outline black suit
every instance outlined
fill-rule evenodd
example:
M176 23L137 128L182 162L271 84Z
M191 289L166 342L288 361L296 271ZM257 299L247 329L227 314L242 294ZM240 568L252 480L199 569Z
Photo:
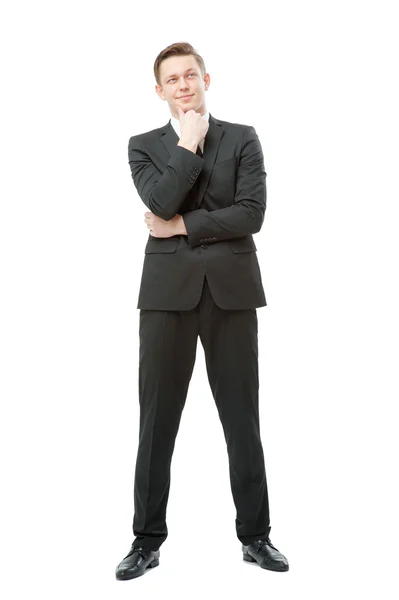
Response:
M177 434L195 361L198 335L203 345L209 382L223 428L229 460L231 488L237 512L236 531L241 543L248 544L270 533L268 493L259 423L258 390L258 327L256 307L265 306L266 302L252 234L261 230L266 206L266 176L260 142L253 127L216 120L209 114L209 128L206 135L203 157L177 145L178 137L171 124L131 138L129 142L129 159L133 180L140 197L151 212L167 221L178 213L183 215L188 235L157 239L150 235L147 241L139 296L140 320L139 395L140 409L140 429L134 488L135 513L133 522L134 544L157 550L167 537L166 512L170 481L170 466ZM207 538L217 539L217 532L206 532Z
M178 213L183 215L188 235L165 238L155 238L150 235L145 248L145 255L137 309L190 310L199 302L205 272L215 302L223 309L243 309L261 307L267 305L256 253L256 248L252 235L261 229L266 208L266 176L260 142L253 127L217 120L210 113L208 130L206 135L203 158L176 144L180 140L170 122L164 127L130 138L128 154L133 180L141 199L151 212L165 220L169 220Z

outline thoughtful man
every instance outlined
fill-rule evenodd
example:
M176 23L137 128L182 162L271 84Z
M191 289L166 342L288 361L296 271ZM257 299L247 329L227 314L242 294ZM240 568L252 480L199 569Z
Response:
M140 416L139 442L135 472L133 533L135 537L129 552L116 568L116 579L130 579L143 575L146 569L159 565L160 547L167 537L166 511L170 485L170 469L174 446L195 361L198 335L203 346L209 383L224 431L229 461L231 489L237 513L235 521L237 537L241 542L244 561L256 562L263 568L276 571L288 571L288 560L271 544L268 493L259 421L258 338L257 307L267 306L253 237L262 227L266 206L266 177L261 146L254 127L215 119L207 110L205 96L211 82L203 60L189 43L175 43L160 52L154 64L157 95L169 105L171 118L165 126L131 137L128 150L132 178L138 194L148 209L144 214L149 236L146 246L138 303L140 314L139 390ZM201 525L197 516L193 514L192 530Z

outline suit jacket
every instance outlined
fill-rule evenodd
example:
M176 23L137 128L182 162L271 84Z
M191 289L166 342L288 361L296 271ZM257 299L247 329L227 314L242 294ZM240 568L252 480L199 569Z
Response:
M223 309L248 309L267 305L257 258L257 250L252 235L261 229L266 208L266 176L261 145L254 127L218 120L210 114L208 130L205 139L203 157L177 145L179 139L170 121L165 126L131 137L128 146L129 163L134 184L141 199L152 213L167 221L177 214L182 214L188 235L178 235L168 238L156 238L150 234L145 247L141 281L137 309L190 311L199 302L205 274L215 303Z

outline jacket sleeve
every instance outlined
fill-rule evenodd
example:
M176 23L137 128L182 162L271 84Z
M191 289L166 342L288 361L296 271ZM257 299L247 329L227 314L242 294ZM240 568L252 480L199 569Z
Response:
M128 155L132 178L140 198L152 213L166 221L170 220L175 216L195 182L204 165L204 159L198 155L183 147L176 145L165 169L161 174L135 135L129 139Z
M225 208L209 211L203 208L187 212L182 216L186 227L188 244L192 247L200 245L205 237L208 243L215 243L219 241L257 233L261 229L266 209L266 173L264 169L264 163L263 154L260 142L254 127L250 126L247 129L236 174L236 191L234 199L234 204Z

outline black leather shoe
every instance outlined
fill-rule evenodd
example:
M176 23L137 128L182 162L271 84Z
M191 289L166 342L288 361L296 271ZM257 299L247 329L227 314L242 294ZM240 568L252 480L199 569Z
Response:
M117 580L126 580L138 577L144 574L147 569L155 567L159 565L160 550L150 550L133 544L128 554L117 567L115 574Z
M268 537L266 538L257 540L249 545L242 545L243 555L244 561L251 562L257 562L260 566L262 568L275 571L289 571L289 565L286 557L277 550Z

